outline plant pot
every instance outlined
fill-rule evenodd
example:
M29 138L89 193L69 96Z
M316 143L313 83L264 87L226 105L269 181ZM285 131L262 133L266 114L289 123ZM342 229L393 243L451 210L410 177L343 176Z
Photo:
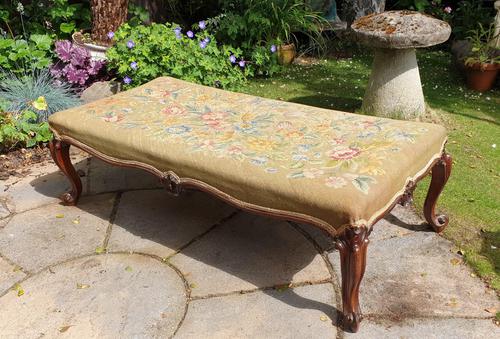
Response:
M293 61L296 55L296 49L294 44L292 43L293 44L281 45L278 48L278 62L282 65L290 65Z
M97 45L90 42L85 41L84 36L81 32L76 32L71 35L73 36L72 37L73 43L89 51L91 56L91 59L96 60L106 60L106 52L109 47L105 46Z
M487 91L491 89L496 79L499 68L499 64L490 64L474 63L476 64L466 65L467 86L471 89L481 92Z

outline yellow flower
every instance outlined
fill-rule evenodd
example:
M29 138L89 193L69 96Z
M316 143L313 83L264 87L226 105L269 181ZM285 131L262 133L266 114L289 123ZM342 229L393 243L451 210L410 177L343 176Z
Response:
M36 109L40 111L44 111L47 110L48 106L45 97L41 96L40 96L30 104Z
M248 144L249 148L254 150L257 151L263 152L264 151L270 151L274 149L277 143L273 141L268 139L250 138L248 142Z

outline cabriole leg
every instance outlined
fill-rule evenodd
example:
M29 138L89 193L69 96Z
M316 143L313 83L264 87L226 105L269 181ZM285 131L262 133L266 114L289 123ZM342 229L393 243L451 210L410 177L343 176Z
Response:
M64 193L61 198L65 204L69 205L76 205L81 194L82 190L82 185L81 180L74 167L70 160L69 151L70 145L60 140L54 139L49 142L49 146L52 158L57 165L60 169L65 175L71 183L72 187L71 191Z
M342 286L342 299L343 305L342 326L345 331L357 332L362 318L359 303L359 289L365 271L367 248L369 242L368 238L369 232L366 227L349 227L344 230L342 234L336 238L336 247L339 251L341 264Z
M426 220L433 228L438 233L442 232L448 224L449 220L447 216L443 214L439 215L435 215L435 207L439 196L448 180L451 173L452 163L452 159L450 155L444 152L442 156L432 169L432 177L428 193L424 205L424 215Z

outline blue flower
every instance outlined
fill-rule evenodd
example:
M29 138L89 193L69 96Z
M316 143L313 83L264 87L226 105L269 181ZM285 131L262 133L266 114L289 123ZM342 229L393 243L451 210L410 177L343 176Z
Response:
M200 48L205 49L207 47L207 43L205 41L201 41L199 44Z
M134 61L130 63L130 67L135 70L136 70L138 66L137 62Z
M235 56L233 55L232 54L229 58L230 62L234 64L235 62L236 64L236 60L237 60Z
M126 45L127 45L128 48L131 49L135 47L135 42L134 44L133 40L129 40Z
M174 30L174 31L176 34L181 33L182 29L180 27L176 27Z
M171 126L165 129L166 132L172 134L183 134L188 132L192 130L191 129L189 126L183 125L173 125L175 126Z
M194 33L192 31L188 31L186 34L189 38L193 38L194 37Z
M240 60L238 64L239 64L240 67L245 67L245 61L244 60Z
M204 21L200 21L198 24L200 29L203 30L206 28L206 22Z
M110 40L114 38L115 34L115 33L110 31L110 32L107 33L107 36Z
M132 80L129 76L125 76L123 79L123 81L125 84L129 84L133 81Z
M206 37L203 41L208 44L211 40L209 37Z
M278 50L277 49L276 45L272 44L274 45L271 45L270 50L273 54L274 53Z

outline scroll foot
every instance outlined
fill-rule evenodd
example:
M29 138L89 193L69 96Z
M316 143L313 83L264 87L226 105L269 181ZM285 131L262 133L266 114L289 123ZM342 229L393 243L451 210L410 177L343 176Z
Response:
M335 244L340 253L342 284L342 292L343 312L341 324L344 330L352 332L358 332L362 317L359 302L359 288L365 271L367 247L369 242L368 238L369 232L366 227L350 227L345 229L343 233L337 238Z
M433 228L437 233L441 233L446 227L449 221L448 216L443 214L437 215L435 213L435 209L436 203L451 173L452 163L452 159L450 155L444 152L442 156L432 169L432 177L428 193L424 205L424 215L426 220Z
M78 201L82 191L82 185L81 180L74 167L70 160L69 151L70 145L60 140L54 139L49 142L49 146L52 158L57 165L60 169L65 175L71 183L72 187L71 191L65 193L61 196L61 200L68 205L76 205Z

